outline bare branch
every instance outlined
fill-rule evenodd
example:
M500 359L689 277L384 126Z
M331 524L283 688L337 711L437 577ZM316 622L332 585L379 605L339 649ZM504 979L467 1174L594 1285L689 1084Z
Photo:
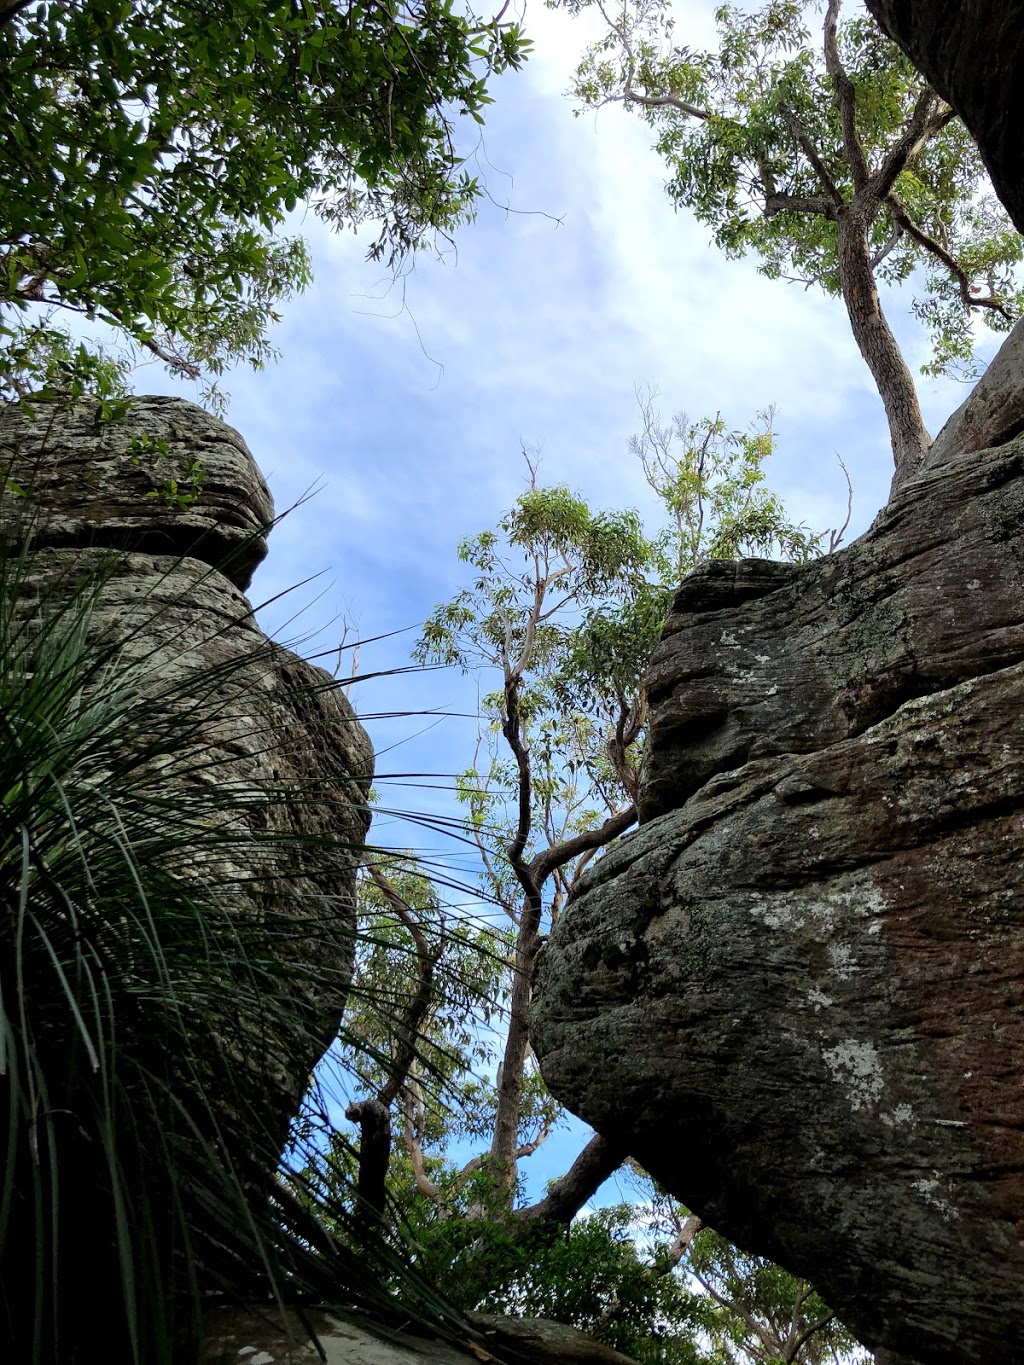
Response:
M666 107L671 108L702 121L707 121L716 117L714 111L702 109L689 103L678 96L670 94L658 95L642 95L637 92L627 83L622 94L608 97L601 103L620 102L634 103L646 107Z
M827 553L831 555L838 549L844 538L852 517L853 489L852 482L846 465L841 456L836 456L844 475L847 487L847 501L845 518L840 527L829 530L829 547Z
M841 122L844 152L851 171L855 189L860 190L868 182L869 174L867 162L856 128L856 96L854 87L841 61L838 48L837 31L838 17L842 0L829 0L824 25L824 52L826 69L833 86Z
M872 272L890 255L904 235L904 230L900 222L894 222L893 228L886 241L871 258L870 265Z
M658 1263L647 1268L648 1276L662 1276L671 1272L680 1262L688 1251L695 1237L704 1225L699 1216L692 1214L681 1224L677 1224L677 1234L665 1255L660 1258Z
M615 733L607 742L606 747L616 776L633 804L637 804L639 797L639 778L628 757L630 747L639 737L646 719L646 698L641 691L635 706L630 705L619 691L617 697L619 710L616 718Z
M413 1169L414 1179L418 1190L436 1203L441 1200L441 1190L429 1177L426 1172L422 1148L421 1126L418 1117L416 1100L411 1087L407 1087L403 1093L405 1114L404 1136Z
M599 828L576 835L553 848L547 849L537 855L529 866L530 875L539 887L554 869L564 865L582 853L600 848L625 831L637 820L636 806L631 806L609 817Z
M521 1144L516 1150L515 1157L517 1161L531 1156L546 1142L552 1131L553 1121L549 1118L544 1118L540 1131L537 1137L526 1143Z
M528 1208L516 1209L515 1216L517 1221L528 1223L547 1221L568 1224L600 1186L622 1163L628 1154L624 1146L614 1143L599 1135L595 1135L582 1150L566 1174L552 1184L544 1198Z

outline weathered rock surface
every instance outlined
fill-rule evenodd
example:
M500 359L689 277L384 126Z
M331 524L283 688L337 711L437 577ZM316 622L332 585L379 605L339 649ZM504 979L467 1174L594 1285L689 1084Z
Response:
M32 556L24 580L25 597L47 598L96 567L104 580L93 611L91 633L104 648L119 643L118 666L136 670L158 701L177 687L173 706L199 709L183 730L184 753L175 759L172 781L211 794L211 818L256 825L259 833L298 836L293 846L269 843L263 878L231 876L240 914L288 902L306 927L309 979L296 1000L296 1030L290 1038L253 1035L251 1087L263 1097L281 1146L310 1072L336 1033L352 949L355 856L369 826L366 798L374 760L368 739L345 696L327 673L263 636L244 592L266 551L266 535L274 516L269 490L239 433L192 403L172 397L134 399L126 420L97 426L91 406L29 415L15 407L0 408L0 467L25 496L4 496L1 529L15 541L31 527ZM276 807L270 831L266 803L216 816L215 792L225 783L238 790L303 794ZM202 466L197 498L185 507L155 492L196 461ZM301 840L329 837L334 847L303 850ZM193 867L183 871L201 878L218 870ZM319 905L324 928L313 926Z
M51 548L113 547L176 557L188 555L212 566L243 591L266 552L266 532L274 516L269 489L238 431L192 403L171 397L146 396L135 399L123 420L97 425L93 404L69 410L38 404L34 415L14 405L0 405L0 473L29 494L24 503L6 498L3 518L9 535L20 506L46 527L42 542ZM159 495L161 489L173 479L185 494L192 485L185 471L197 460L201 468L197 475L198 498L184 507Z
M956 109L978 143L997 192L1020 231L1024 231L1024 83L1024 3L1020 0L866 0L868 8L942 97Z
M1024 319L1015 325L967 398L945 423L923 460L922 469L933 468L963 454L1003 444L1024 430Z
M491 1360L496 1365L635 1365L629 1358L562 1324L542 1319L527 1320L476 1314L469 1315L475 1332L463 1345L391 1330L362 1319L314 1311L304 1314L322 1349L322 1356L303 1325L295 1316L284 1320L276 1312L246 1312L228 1309L212 1315L200 1365L311 1365L322 1360L327 1365L474 1365Z
M8 554L31 548L18 574L19 612L29 621L54 613L82 581L97 583L88 630L109 671L130 683L139 710L124 743L148 743L148 725L174 727L151 758L161 791L179 795L181 817L216 829L218 842L188 845L169 873L193 885L222 918L208 924L210 980L198 980L175 1016L188 1018L194 1053L180 1065L178 1103L190 1115L196 1152L204 1144L248 1185L259 1189L272 1175L311 1072L336 1036L351 972L355 921L355 869L368 824L367 794L374 762L369 739L332 677L263 636L244 591L265 550L273 508L265 483L239 434L191 403L163 397L135 401L126 421L97 426L91 409L42 411L34 420L17 408L0 409L0 466L10 483L0 506L0 525ZM94 1263L98 1292L119 1295L117 1268L108 1261L102 1229L78 1229L87 1248L73 1278L87 1284ZM197 500L184 506L167 486L174 479L184 489L196 460L203 466ZM104 1330L105 1306L91 1303L74 1328ZM191 1192L166 1190L166 1201L180 1200L185 1222L205 1217L190 1206ZM130 1045L165 1051L160 1035L142 1033ZM8 1238L6 1267L17 1272L18 1250ZM92 1360L88 1343L68 1359ZM30 1267L36 1263L31 1245L19 1258ZM88 1144L65 1163L88 1160ZM64 1230L65 1244L77 1246L74 1231Z
M949 459L904 486L867 534L845 551L811 565L712 564L683 583L648 675L653 721L642 804L645 824L593 868L543 951L537 973L535 1046L552 1093L604 1134L618 1138L660 1181L722 1233L810 1278L864 1341L927 1364L1024 1360L1024 735L1019 717L1024 671L1024 440Z

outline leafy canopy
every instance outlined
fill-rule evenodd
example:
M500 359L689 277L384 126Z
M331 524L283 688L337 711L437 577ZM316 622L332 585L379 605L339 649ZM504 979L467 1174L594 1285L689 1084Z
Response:
M230 358L260 364L269 353L264 333L280 301L309 282L308 256L302 243L275 235L290 210L303 199L326 221L339 227L371 220L381 225L370 254L391 262L470 217L478 188L455 145L455 118L483 119L490 74L521 63L528 48L516 24L485 23L454 9L450 0L385 0L367 5L326 0L70 0L62 5L0 0L0 182L5 186L0 211L0 393L17 394L59 380L53 358L62 331L48 320L61 311L104 320L184 374L217 373Z
M851 204L864 178L880 169L902 140L926 128L867 228L874 275L887 284L913 283L913 310L928 329L933 351L930 374L970 366L973 349L972 317L980 310L988 327L1004 332L1020 314L1024 296L1014 273L1022 258L1022 242L993 193L975 144L960 121L948 108L927 124L920 116L924 101L933 97L919 74L864 11L838 23L839 3L829 5L828 17L836 24L832 64L818 28L823 8L819 0L771 0L754 10L726 4L716 9L717 47L703 50L679 41L669 0L628 0L609 8L594 0L551 0L576 14L596 4L606 21L606 32L587 51L576 72L572 91L587 108L620 101L643 117L655 131L655 146L669 167L669 197L712 229L714 242L730 257L753 252L766 276L793 280L840 295L835 207Z

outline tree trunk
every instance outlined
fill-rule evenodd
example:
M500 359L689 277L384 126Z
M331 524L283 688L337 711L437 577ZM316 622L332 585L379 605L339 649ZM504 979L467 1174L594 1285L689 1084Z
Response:
M884 316L872 270L866 227L875 214L856 200L838 211L838 261L843 296L854 336L882 399L889 427L895 465L892 491L897 488L917 471L931 443L923 421L913 378Z
M360 1125L360 1143L357 1191L360 1201L358 1216L363 1223L371 1225L382 1221L386 1204L386 1180L390 1160L392 1137L389 1107L375 1098L348 1105L345 1118Z
M541 895L538 890L525 897L517 939L508 1033L498 1080L497 1108L490 1152L490 1165L494 1175L503 1211L511 1211L516 1187L516 1156L524 1074L529 1044L530 1009L533 967L539 949L542 906Z

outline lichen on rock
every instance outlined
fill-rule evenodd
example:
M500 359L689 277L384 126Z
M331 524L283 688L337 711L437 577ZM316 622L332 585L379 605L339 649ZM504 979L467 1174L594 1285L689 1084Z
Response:
M904 486L865 536L844 551L810 565L712 564L682 585L648 675L652 720L642 799L644 824L588 872L543 952L537 969L535 1046L551 1092L602 1133L620 1139L654 1176L721 1233L807 1277L865 1342L929 1364L1012 1360L1024 1354L1024 762L1019 700L1024 686L1024 440L949 458Z

